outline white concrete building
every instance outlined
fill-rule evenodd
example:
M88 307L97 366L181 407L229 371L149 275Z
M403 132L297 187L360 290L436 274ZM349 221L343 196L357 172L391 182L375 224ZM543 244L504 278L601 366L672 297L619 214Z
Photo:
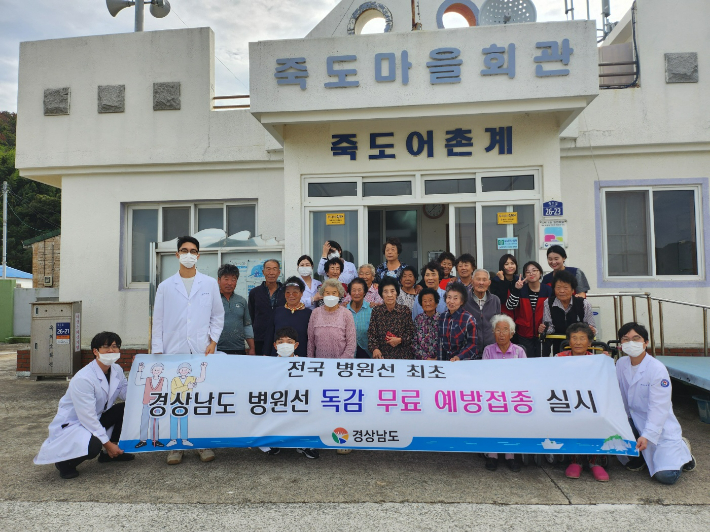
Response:
M709 251L710 102L708 84L710 37L703 23L710 15L710 4L703 0L688 0L669 8L662 0L639 0L633 17L630 11L602 44L604 62L628 58L631 64L604 68L640 73L603 79L632 87L600 89L600 72L595 23L584 21L477 26L484 7L468 0L421 1L420 30L413 31L410 0L356 3L343 1L304 39L250 43L250 109L214 110L214 36L209 28L115 35L22 43L20 59L16 164L23 176L63 188L61 300L83 300L85 345L98 330L117 330L127 345L147 346L149 331L150 244L211 228L262 236L262 252L282 254L285 275L295 274L297 258L305 252L318 261L324 239L335 239L354 263L382 263L381 246L386 236L398 236L405 246L401 261L421 266L433 252L472 253L483 268L495 271L506 246L523 262L533 259L545 266L545 238L563 238L571 265L584 269L594 293L651 292L653 296L699 303L710 302ZM702 314L697 308L665 306L665 338L668 345L702 345ZM614 309L611 298L591 300L599 309L603 339L614 337ZM464 15L474 27L455 29L439 27L442 13L454 10ZM382 35L359 35L365 21L381 15L390 23ZM237 260L225 251L201 258L201 268L214 275L218 261ZM517 212L517 224L497 224L500 212ZM163 277L171 270L169 259L156 258ZM646 302L638 303L638 320L647 321ZM629 298L624 305L626 321L631 318ZM552 201L563 213L542 207Z

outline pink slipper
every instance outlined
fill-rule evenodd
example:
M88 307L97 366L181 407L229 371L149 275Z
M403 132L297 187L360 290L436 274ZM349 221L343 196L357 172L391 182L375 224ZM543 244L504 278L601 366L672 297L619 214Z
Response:
M596 481L605 482L609 481L609 477L607 472L605 471L603 467L596 465L590 467L590 470Z
M581 476L582 469L581 465L575 463L571 463L567 468L565 473L567 478L577 479Z

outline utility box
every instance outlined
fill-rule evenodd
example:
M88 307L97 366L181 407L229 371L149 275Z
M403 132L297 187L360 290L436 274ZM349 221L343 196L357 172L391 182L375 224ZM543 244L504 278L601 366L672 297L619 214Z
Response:
M81 367L81 338L82 302L36 302L31 304L31 316L30 376L35 378L54 376L73 376Z

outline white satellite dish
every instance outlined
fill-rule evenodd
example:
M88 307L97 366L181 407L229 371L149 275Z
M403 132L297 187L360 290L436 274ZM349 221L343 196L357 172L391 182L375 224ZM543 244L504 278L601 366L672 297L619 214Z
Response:
M531 0L486 0L480 9L478 20L478 25L483 26L532 22L536 22L537 14L535 6Z

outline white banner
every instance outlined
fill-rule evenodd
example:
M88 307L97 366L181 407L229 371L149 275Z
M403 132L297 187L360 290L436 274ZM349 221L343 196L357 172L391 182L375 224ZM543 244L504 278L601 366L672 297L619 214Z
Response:
M448 362L402 360L318 359L213 355L138 355L132 366L120 447L128 452L230 447L256 447L343 448L422 451L637 455L634 438L625 413L612 359L604 356Z

